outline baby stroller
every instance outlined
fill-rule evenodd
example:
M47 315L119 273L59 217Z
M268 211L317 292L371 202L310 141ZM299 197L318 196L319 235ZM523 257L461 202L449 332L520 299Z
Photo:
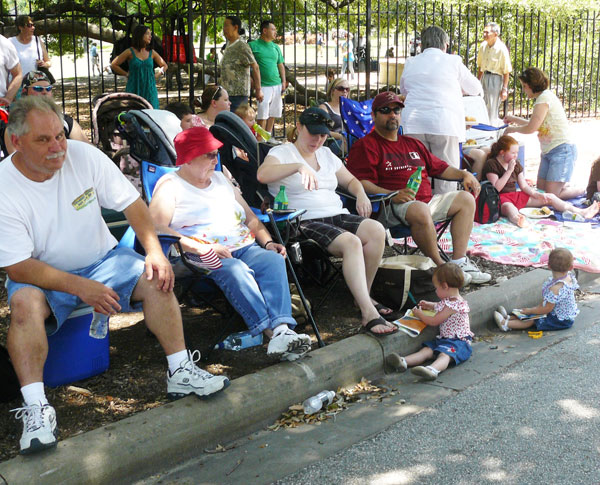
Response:
M136 109L152 109L152 105L145 99L135 94L122 92L118 93L104 93L95 97L92 102L93 109L92 114L92 143L108 156L126 173L128 164L127 157L129 151L117 129L115 119L121 113Z

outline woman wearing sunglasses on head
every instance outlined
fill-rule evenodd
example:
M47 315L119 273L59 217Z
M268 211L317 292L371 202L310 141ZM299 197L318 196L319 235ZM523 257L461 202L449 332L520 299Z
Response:
M343 158L347 152L346 140L342 133L343 127L341 112L340 101L340 96L349 97L350 89L347 79L342 78L335 78L329 85L327 91L327 101L318 107L326 111L334 122L333 127L330 131L330 135L333 140L329 140L326 144L332 151L336 155Z
M13 44L17 51L23 74L24 75L39 68L49 68L52 64L44 43L34 34L35 28L32 18L26 15L16 17L16 26L19 32L16 36L9 39Z
M361 323L367 332L378 335L389 335L398 329L384 319L393 311L372 300L369 295L371 286L383 253L385 240L385 230L379 222L368 218L372 211L371 204L360 182L346 169L341 160L334 155L329 148L323 146L334 124L327 112L319 108L312 107L305 110L299 117L293 142L272 148L259 169L257 175L259 182L268 184L270 193L276 196L281 186L285 186L290 208L306 210L300 225L306 236L316 241L333 256L343 258L342 268L345 280L361 313ZM339 184L357 198L356 205L359 215L348 214L335 190Z
M48 96L52 98L53 87L50 83L45 73L33 70L26 74L23 79L20 92L17 97L30 96ZM69 139L81 141L89 143L89 141L78 122L68 115L63 113L63 124L66 137ZM4 140L7 151L7 155L13 153L15 150L6 133L4 133Z
M208 85L205 89L201 97L196 100L199 101L201 111L198 115L204 126L208 128L214 124L217 114L223 111L229 111L231 105L228 93L221 85Z

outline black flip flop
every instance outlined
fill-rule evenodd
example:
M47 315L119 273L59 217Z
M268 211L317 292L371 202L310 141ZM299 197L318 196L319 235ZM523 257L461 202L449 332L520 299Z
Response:
M363 326L362 331L376 337L381 337L390 335L397 332L399 329L394 325L387 322L384 318L380 316L380 317L370 320L367 324ZM372 328L378 325L382 325L389 326L391 325L394 329L390 332L380 333L376 333L371 331Z
M385 305L381 303L378 303L374 304L375 308L380 315L386 319L393 320L397 319L397 315L398 311L395 311ZM389 313L382 313L382 311L389 311Z

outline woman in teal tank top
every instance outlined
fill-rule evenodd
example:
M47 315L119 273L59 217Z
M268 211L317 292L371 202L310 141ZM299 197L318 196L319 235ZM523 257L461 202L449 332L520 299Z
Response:
M151 42L152 34L149 28L143 25L139 25L135 27L132 38L132 47L124 51L111 62L111 67L116 74L122 75L128 77L126 88L126 92L133 93L143 97L150 102L155 109L159 108L156 80L158 76L166 74L167 64L156 51L148 48ZM129 72L125 71L121 66L125 61L129 61ZM155 76L154 69L154 61L158 64L160 69Z

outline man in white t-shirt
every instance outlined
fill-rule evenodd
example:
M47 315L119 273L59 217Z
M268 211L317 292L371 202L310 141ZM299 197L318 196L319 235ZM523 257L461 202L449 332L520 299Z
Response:
M146 206L137 192L108 158L96 148L81 142L66 140L60 110L48 97L29 96L13 103L7 129L16 152L0 164L0 266L7 271L7 297L11 310L11 321L7 338L8 351L20 382L24 403L15 416L23 420L23 433L20 443L22 453L30 453L56 445L56 413L46 399L43 383L43 370L48 350L47 332L51 334L58 330L76 307L83 303L93 307L95 312L108 315L143 305L145 323L166 352L169 368L167 379L168 397L175 398L194 393L199 396L209 395L226 387L229 381L224 376L213 376L194 365L199 355L186 350L179 307L173 292L174 276L169 262L163 254ZM101 217L101 207L123 211L146 252L145 258L127 248L115 248L117 243Z
M7 39L0 34L0 105L10 105L14 99L22 81L22 73L17 52L13 44ZM8 82L11 75L12 79Z

